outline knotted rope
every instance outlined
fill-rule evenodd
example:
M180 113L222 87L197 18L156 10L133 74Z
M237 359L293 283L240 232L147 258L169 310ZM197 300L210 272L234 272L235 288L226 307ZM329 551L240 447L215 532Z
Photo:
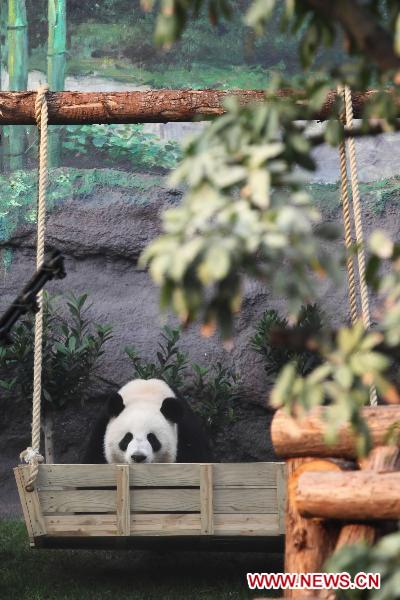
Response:
M369 329L371 324L368 288L366 280L366 273L361 204L357 167L355 141L354 137L349 136L348 141L350 176L351 181L353 213L357 251L358 270L361 304L361 315L365 329ZM357 303L356 301L357 293L354 270L354 261L349 252L352 245L352 237L349 194L348 189L347 158L346 143L344 140L339 146L339 152L341 179L341 192L343 216L345 235L345 244L347 251L347 267L349 291L350 312L353 325L358 317ZM350 131L353 127L353 107L350 87L346 86L340 91L344 101L344 121ZM376 388L372 386L370 392L370 405L377 406L377 395Z
M30 472L26 487L26 491L33 491L40 464L44 460L40 452L41 422L42 362L43 338L43 289L38 293L37 300L39 309L35 317L34 354L33 397L32 420L32 435L31 446L21 453L20 458L30 464ZM39 165L37 211L37 239L36 268L38 269L42 266L44 259L45 237L46 203L46 195L48 174L47 169L48 125L48 110L46 98L47 84L38 87L35 105L35 116L39 134Z

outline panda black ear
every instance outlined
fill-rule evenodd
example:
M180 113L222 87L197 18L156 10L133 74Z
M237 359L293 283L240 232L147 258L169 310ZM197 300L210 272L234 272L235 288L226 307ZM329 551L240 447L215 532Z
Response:
M184 412L184 407L182 403L179 399L172 397L166 398L163 402L160 410L164 417L168 420L174 423L178 423L182 419Z
M125 407L122 398L116 391L109 396L107 409L109 417L115 417L119 415Z

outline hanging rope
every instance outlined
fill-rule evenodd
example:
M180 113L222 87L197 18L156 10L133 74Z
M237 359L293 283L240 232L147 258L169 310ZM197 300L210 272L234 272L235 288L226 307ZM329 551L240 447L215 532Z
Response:
M344 227L344 238L346 250L346 262L348 281L348 293L351 321L354 325L358 318L357 300L354 265L354 258L352 253L353 241L351 224L350 203L348 187L347 159L346 150L346 143L344 139L339 145L340 174L341 178L341 195L342 211ZM342 122L346 123L346 111L344 108L341 118ZM338 93L343 94L343 100L344 98L343 90L338 89Z
M351 181L353 214L357 249L358 270L361 302L361 315L365 329L369 329L371 324L368 288L366 280L366 273L363 228L362 224L361 203L357 167L355 141L354 137L348 137L350 175ZM347 251L347 267L349 286L349 295L351 318L353 325L357 319L358 315L356 301L356 287L354 273L354 264L353 257L349 255L349 249L352 244L351 224L349 203L348 186L346 143L344 140L339 147L343 215L345 234L345 243ZM341 92L343 96L345 108L344 110L346 127L351 130L353 126L353 108L351 90L346 85ZM370 390L370 405L377 406L377 394L376 389L373 385Z
M40 452L41 420L41 393L43 334L43 290L36 296L39 310L36 314L35 321L34 352L33 406L32 413L32 435L31 446L21 453L20 458L30 464L30 474L26 487L26 491L33 491L40 463L44 460ZM37 212L37 241L36 268L38 269L42 266L44 259L46 206L47 172L48 119L48 110L46 98L47 85L38 87L35 105L35 116L39 133L39 166Z

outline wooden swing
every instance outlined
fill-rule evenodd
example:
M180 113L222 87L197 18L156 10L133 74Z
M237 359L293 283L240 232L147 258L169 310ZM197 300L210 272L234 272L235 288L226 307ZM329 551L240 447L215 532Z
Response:
M284 531L283 517L285 480L283 463L208 464L60 465L45 465L40 454L40 422L42 351L42 310L35 319L34 383L31 446L20 455L29 465L15 467L15 475L31 547L102 546L125 546L132 542L150 542L155 538L166 538L170 541L193 543L193 537L215 541L217 546L237 538L262 538L282 535ZM46 98L47 86L38 89L35 107L35 114L39 132L39 168L37 246L37 267L43 263L44 253L47 170L47 134L48 114ZM42 307L42 292L38 297L38 305Z
M43 458L40 454L40 421L43 323L41 310L37 313L35 324L34 380L31 445L20 456L28 465L19 465L14 470L31 547L152 547L157 540L157 547L163 542L179 547L207 546L234 549L248 543L254 548L271 548L271 537L281 541L285 530L285 503L286 485L285 462L186 464L145 464L119 465L43 464ZM39 168L37 242L37 268L43 263L44 251L47 172L47 135L48 113L46 97L47 86L38 88L35 106L35 115L39 133ZM340 147L342 190L346 246L352 245L346 158L346 148L344 142ZM350 163L355 213L357 200L360 208L354 149L350 147ZM352 318L356 316L354 269L351 257L348 261L350 300L354 299ZM364 286L362 307L365 327L369 326L368 295ZM347 125L352 127L351 96L350 91L346 89ZM360 282L365 285L362 248L358 251ZM357 239L362 236L359 208L355 216ZM38 296L38 305L42 308L42 291ZM376 403L376 394L373 390L371 400Z

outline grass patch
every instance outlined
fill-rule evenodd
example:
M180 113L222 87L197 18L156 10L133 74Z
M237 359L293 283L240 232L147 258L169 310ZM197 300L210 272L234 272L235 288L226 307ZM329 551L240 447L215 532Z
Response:
M400 175L395 177L369 182L359 183L360 191L364 208L371 211L378 216L382 215L390 204L397 203L400 198ZM340 184L339 182L330 184L318 183L309 184L305 187L314 200L317 206L322 210L335 211L340 205Z
M138 66L126 59L120 58L116 60L111 57L96 58L92 57L71 57L67 63L66 74L73 76L97 76L128 84L145 85L158 89L164 88L173 89L189 88L194 89L265 89L270 77L270 70L258 66L236 65L216 66L204 63L192 63L188 66L170 65L165 65L161 68L146 66ZM40 53L34 53L30 60L30 68L45 72L45 67Z
M22 600L113 600L117 598L121 600L190 600L243 600L259 595L248 592L245 576L246 571L279 570L283 567L276 558L272 564L267 555L260 559L259 555L223 555L215 553L205 553L169 552L162 554L155 552L111 551L30 550L24 524L18 521L6 521L0 524L0 597Z
M150 175L139 173L132 173L111 169L91 169L60 168L51 170L47 195L47 206L50 211L67 199L80 198L83 202L85 197L93 193L97 187L128 190L132 192L132 201L144 204L150 199L149 193L154 187L163 185L163 177L159 175ZM8 175L0 175L0 242L7 241L18 226L28 223L36 223L36 215L37 173L33 171L18 171Z

